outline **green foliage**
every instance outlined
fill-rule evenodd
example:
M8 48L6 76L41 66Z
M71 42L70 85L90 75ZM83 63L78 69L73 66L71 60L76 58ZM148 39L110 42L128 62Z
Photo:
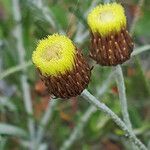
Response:
M143 10L143 11L140 17L139 21L136 25L136 30L135 28L137 36L143 36L143 35L147 37L150 37L150 35L148 31L149 31L150 21L149 22L150 11L148 10L150 8L144 9Z
M19 64L19 56L17 51L16 40L13 32L16 25L20 24L22 28L23 41L23 45L25 49L25 62L31 60L33 50L34 50L39 39L43 38L49 34L60 32L64 34L68 31L70 33L72 40L78 39L80 43L78 47L83 49L85 56L88 56L89 42L89 35L82 39L77 33L79 26L82 30L83 34L89 30L86 21L86 14L95 1L96 4L102 2L98 0L93 1L89 0L60 0L52 0L50 1L42 0L43 5L42 8L38 7L36 0L20 0L21 16L21 21L16 23L14 20L12 10L12 1L8 0L1 0L0 3L0 75L6 70L11 68ZM36 92L37 82L39 79L38 75L33 66L27 68L26 74L27 76L27 81L30 86L30 92L32 99L34 115L27 114L25 110L25 105L23 101L22 87L20 81L20 75L23 75L22 70L21 70L12 74L1 80L8 86L4 86L0 80L0 99L6 100L4 104L0 100L0 149L10 150L13 144L14 149L22 148L29 149L20 142L22 140L28 143L29 140L28 121L31 117L35 122L35 128L38 128L40 120L46 109L48 98L48 94L44 90L41 92ZM149 114L149 109L150 105L149 101L150 95L150 79L149 52L145 52L136 59L133 58L123 67L125 78L128 103L128 107L133 128L141 131L138 136L147 144L149 142L150 136L145 132L150 129L146 123L150 121ZM77 101L71 101L67 100L59 102L53 113L52 120L48 122L45 128L44 139L43 137L42 142L52 149L59 149L62 144L70 135L90 105L79 96ZM83 129L82 133L71 148L73 150L79 149L86 150L91 150L93 145L98 146L98 149L103 148L103 140L118 142L114 146L119 147L121 142L124 146L125 144L121 138L125 133L117 127L106 115L96 110L90 117L90 118ZM110 81L106 82L113 69L109 67L101 67L97 65L92 71L92 75L90 83L88 87L89 91L106 103L111 109L121 117L120 103L119 102L118 93L114 77L111 77ZM150 0L147 0L142 9L140 20L137 22L135 32L135 45L141 46L149 43L149 31L150 23L149 19L150 13L148 4ZM104 93L99 95L98 92L101 88L103 84L109 86ZM11 85L15 87L15 91L13 91L11 95L8 95ZM131 68L135 71L131 76L127 71ZM88 60L91 66L93 62L89 59ZM131 10L128 15L133 15ZM133 3L137 4L138 0ZM11 138L15 136L15 140ZM105 144L110 144L109 142Z

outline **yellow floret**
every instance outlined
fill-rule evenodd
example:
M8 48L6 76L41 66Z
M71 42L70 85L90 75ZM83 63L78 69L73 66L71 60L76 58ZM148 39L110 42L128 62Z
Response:
M74 65L75 49L75 47L70 39L65 36L57 34L54 34L40 41L39 42L36 49L33 53L32 56L32 60L35 65L40 71L43 75L48 76L56 76L60 74L60 73L63 74L67 71L72 70Z
M101 36L106 36L111 33L114 32L118 32L124 27L126 27L126 17L124 12L124 8L119 4L115 3L106 3L108 4L100 5L99 5L92 10L89 14L87 18L87 20L88 24L92 31L94 33L98 32Z

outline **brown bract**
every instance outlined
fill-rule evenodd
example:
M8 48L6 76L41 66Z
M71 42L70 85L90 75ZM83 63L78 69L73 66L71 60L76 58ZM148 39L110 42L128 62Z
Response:
M100 34L96 33L91 33L91 42L90 53L90 57L96 61L97 63L102 65L103 66L114 66L120 64L121 64L130 58L130 56L133 50L134 45L131 37L129 34L129 33L124 27L120 32L116 33L113 33L107 36L103 37Z
M74 66L73 70L69 71L65 71L67 72L65 74L61 74L61 73L57 76L45 76L40 73L40 77L47 87L50 93L51 94L55 96L56 98L60 98L67 99L72 97L76 97L77 95L81 94L81 93L87 86L90 80L91 70L88 64L83 56L80 51L81 50L76 50Z

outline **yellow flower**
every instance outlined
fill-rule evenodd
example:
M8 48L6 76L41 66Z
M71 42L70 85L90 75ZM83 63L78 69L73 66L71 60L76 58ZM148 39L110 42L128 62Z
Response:
M91 71L89 66L86 60L83 56L81 51L74 45L70 39L65 36L57 34L54 34L40 41L36 49L33 53L32 58L34 64L39 71L40 76L41 80L45 83L50 94L53 95L58 98L68 99L69 98L74 97L80 94L87 86L90 80Z
M96 61L99 64L103 66L114 66L123 63L129 59L134 47L133 41L126 27L126 18L123 7L119 4L115 3L107 3L109 4L100 5L95 8L89 13L88 18L88 24L91 29L91 40L90 53L90 57Z
M103 5L99 5L92 10L89 14L87 18L87 20L88 24L91 29L93 33L98 33L102 36L105 36L109 34L114 32L118 32L124 27L126 27L126 18L123 7L119 4L115 3L110 3Z
M75 51L76 49L71 40L65 36L57 34L53 34L53 35L47 37L39 42L37 47L32 56L32 60L35 65L40 71L42 75L49 76L56 76L60 74L60 73L63 74L67 71L69 71L73 69L74 65L74 60L76 51Z

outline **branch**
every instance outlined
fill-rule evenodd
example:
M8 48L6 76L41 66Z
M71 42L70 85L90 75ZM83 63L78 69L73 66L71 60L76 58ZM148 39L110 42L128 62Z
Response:
M93 106L89 106L89 107L85 113L81 116L79 122L75 128L73 130L71 134L68 139L66 139L64 143L62 145L60 149L61 150L65 150L70 149L70 148L77 139L79 139L79 137L81 134L85 126L94 112L96 112L97 109L92 105ZM114 74L114 70L108 77L108 78L102 85L100 89L97 89L98 96L101 96L106 92L110 85L112 76Z
M126 94L125 89L126 91L125 86L124 79L121 66L119 65L117 66L116 67L116 76L115 76L117 84L119 95L120 102L121 106L121 109L123 117L124 122L125 122L129 129L132 129L132 127L129 117L127 105L127 101Z
M50 99L46 110L41 120L40 125L37 132L37 145L39 145L43 137L46 126L48 123L52 118L53 111L57 103L57 100L55 99L51 99L51 101Z
M19 6L20 8L19 4L19 0L12 0L12 6L14 19L16 23L16 25L14 31L14 35L16 39L16 43L19 57L19 63L22 65L26 64L25 63L25 49L23 45L23 40L22 29L22 25L20 24L21 20L21 12ZM27 81L26 70L24 67L23 72L23 73L25 73L20 76L21 82L23 93L23 98L26 111L28 115L32 116L33 114L31 98L29 85ZM28 126L30 134L31 141L33 142L34 134L35 133L34 130L34 122L33 118L29 117L28 120ZM31 144L31 148L32 150L34 145L32 142Z
M94 106L90 106L80 119L80 120L77 126L75 127L70 136L63 144L60 149L61 150L68 150L72 145L79 137L81 134L83 130L83 129L93 113L97 110L96 109Z
M12 74L25 69L26 68L31 66L32 64L32 62L30 61L26 62L23 63L25 64L21 64L10 68L4 71L0 74L0 80L1 80Z
M119 65L117 66L116 67L116 76L115 76L117 84L119 94L119 98L121 107L122 115L123 115L123 119L126 125L132 134L133 132L132 125L129 117L128 108L126 94L126 92L124 80L122 69L120 65ZM131 142L132 146L133 147L131 148L136 149L135 144L134 146Z
M141 150L147 150L147 149L143 143L138 139L137 138L133 132L130 132L130 131L124 122L109 108L103 103L101 102L97 99L89 92L86 90L84 90L81 95L81 96L92 104L100 110L102 111L110 117L121 129L125 132L127 137Z
M137 55L145 51L150 50L150 45L146 45L142 46L138 48L135 49L131 55L132 57Z

